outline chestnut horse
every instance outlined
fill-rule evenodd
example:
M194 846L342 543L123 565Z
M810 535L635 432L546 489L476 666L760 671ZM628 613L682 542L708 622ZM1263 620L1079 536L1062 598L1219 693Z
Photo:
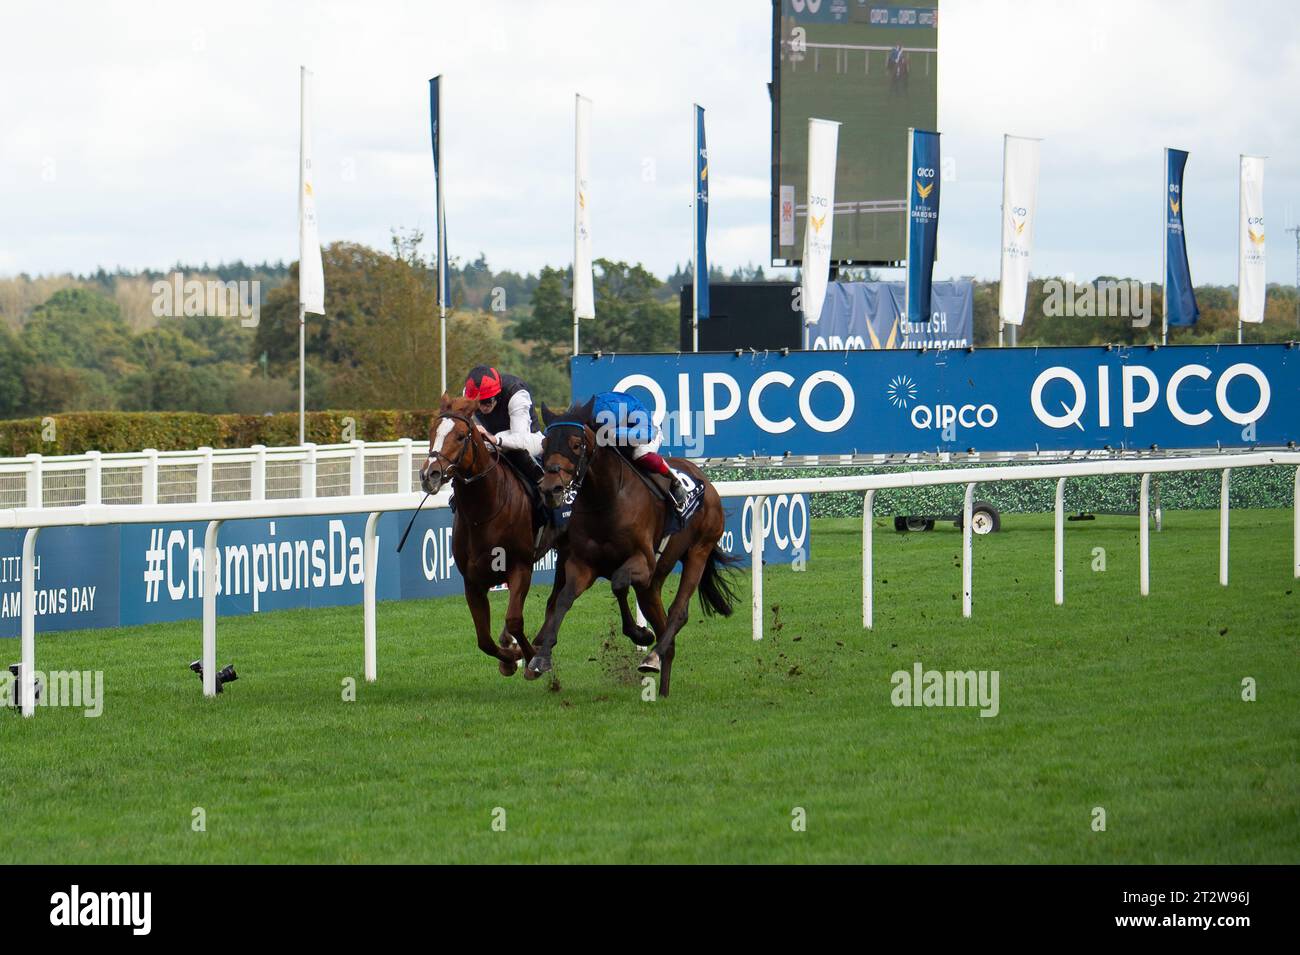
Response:
M499 451L485 443L473 419L479 404L475 400L443 394L438 412L430 424L430 450L420 472L423 489L434 494L450 479L455 493L455 511L452 535L452 554L463 578L465 595L474 621L479 649L497 658L500 674L511 677L517 670L519 659L530 660L534 654L523 627L523 607L531 584L534 563L554 545L556 534L550 525L539 535L533 521L534 508L531 496L517 471L504 462ZM504 582L509 586L509 603L500 640L493 642L488 590Z
M547 426L543 460L546 472L539 487L550 505L559 506L567 498L574 508L567 529L566 551L557 565L555 588L548 602L546 619L535 640L534 653L525 670L525 678L535 679L551 668L551 655L562 621L576 599L599 577L608 577L619 604L624 632L640 646L656 643L638 666L642 673L660 673L659 694L668 697L676 636L687 621L689 601L698 588L703 612L731 615L734 596L724 571L737 560L717 547L724 530L725 516L718 492L697 467L681 459L672 459L673 466L704 486L703 498L688 524L669 538L660 553L670 506L653 492L620 450L599 440L592 416L593 401L557 416L543 405L543 419ZM682 569L678 590L666 613L660 596L665 578L680 561ZM635 589L637 602L653 629L653 634L634 623L627 600L629 587Z

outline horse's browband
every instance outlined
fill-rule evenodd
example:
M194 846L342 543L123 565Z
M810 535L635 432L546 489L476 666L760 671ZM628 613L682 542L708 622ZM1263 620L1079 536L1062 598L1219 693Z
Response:
M557 421L549 425L545 428L543 434L548 433L551 429L565 426L580 427L585 428L586 426L582 422L574 421Z

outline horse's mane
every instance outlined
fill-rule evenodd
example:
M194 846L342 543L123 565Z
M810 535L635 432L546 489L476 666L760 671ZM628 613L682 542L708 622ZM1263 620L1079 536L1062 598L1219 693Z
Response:
M595 395L580 403L576 401L560 414L560 419L590 425L594 423L594 407Z

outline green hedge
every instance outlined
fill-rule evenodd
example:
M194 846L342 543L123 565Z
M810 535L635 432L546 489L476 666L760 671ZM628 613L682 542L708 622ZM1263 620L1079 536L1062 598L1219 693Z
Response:
M1066 483L1065 506L1069 512L1137 512L1140 477L1134 474L1073 478ZM1230 503L1233 508L1288 508L1293 506L1295 467L1288 466L1236 469L1231 476ZM878 491L874 510L879 516L960 514L964 493L963 484ZM1221 470L1171 473L1153 476L1153 504L1157 484L1162 507L1169 509L1210 509L1219 507ZM1003 512L1044 513L1054 510L1055 480L1035 480L981 485L976 490L976 498L988 501ZM715 480L748 480L897 472L903 468L709 468L709 476ZM861 516L863 494L856 492L813 494L809 506L814 517Z
M51 455L81 454L93 449L103 452L129 452L152 448L159 450L185 450L205 446L216 448L237 448L255 445L285 446L298 444L298 414L286 413L262 416L230 414L216 415L182 412L88 412L61 414L46 419L36 418L0 421L0 457L17 457L32 453ZM369 441L395 440L406 437L425 441L433 411L401 411L372 410L309 412L306 417L307 441L319 444L337 444L345 441L345 418L354 421L354 438ZM45 421L53 424L53 441L44 440Z
M145 449L186 450L199 447L240 448L260 444L270 447L297 444L297 413L266 415L211 415L181 412L90 412L53 415L54 441L43 441L43 420L39 418L0 421L0 457L20 457L32 452L50 455L80 454L90 450L128 452ZM352 418L355 438L367 441L395 440L404 437L425 441L434 411L315 411L307 414L307 440L319 444L336 444L345 441L345 419ZM1066 486L1066 508L1072 511L1135 511L1140 478L1132 474L1071 479ZM1232 507L1292 507L1295 469L1282 466L1236 470L1232 476L1231 501ZM963 490L959 484L938 487L881 490L876 500L877 514L955 514L961 510ZM1220 471L1172 473L1157 477L1162 506L1172 509L1205 509L1218 507ZM1006 512L1050 512L1054 505L1055 482L1048 480L992 483L977 490L977 496ZM901 468L710 468L710 476L716 480L825 476L892 472ZM861 515L862 496L858 493L813 494L810 505L814 517Z

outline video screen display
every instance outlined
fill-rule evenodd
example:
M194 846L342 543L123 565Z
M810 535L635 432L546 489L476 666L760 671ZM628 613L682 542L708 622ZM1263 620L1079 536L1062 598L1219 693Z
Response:
M903 260L906 231L907 128L937 129L938 0L923 6L888 6L867 0L773 0L773 178L772 257L775 263L797 264L803 254L809 117L840 121L838 146L832 258L839 263L886 264Z

